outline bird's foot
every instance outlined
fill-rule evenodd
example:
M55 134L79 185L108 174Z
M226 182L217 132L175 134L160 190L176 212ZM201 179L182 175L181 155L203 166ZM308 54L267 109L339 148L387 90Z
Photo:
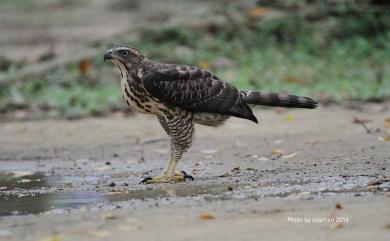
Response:
M166 172L162 175L154 177L147 177L143 179L140 183L141 184L151 184L160 183L183 182L187 180L187 179L193 181L194 181L194 178L190 175L183 171L176 171L173 176L169 176Z

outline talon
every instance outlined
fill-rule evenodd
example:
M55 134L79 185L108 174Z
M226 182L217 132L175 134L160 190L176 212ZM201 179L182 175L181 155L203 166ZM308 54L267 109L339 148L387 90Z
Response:
M182 173L185 180L188 179L192 181L194 181L194 177L190 175L188 175L185 171L181 171L181 173Z
M143 179L139 184L144 184L153 179L152 177L147 177Z

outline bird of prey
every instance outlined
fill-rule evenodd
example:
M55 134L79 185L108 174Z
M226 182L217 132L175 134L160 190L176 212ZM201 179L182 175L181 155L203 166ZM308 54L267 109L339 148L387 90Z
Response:
M127 46L119 46L107 50L104 55L104 60L111 60L119 69L121 73L121 87L124 100L135 111L156 116L162 127L170 137L170 151L171 157L167 167L160 176L144 178L140 183L157 183L178 182L193 178L184 172L176 171L176 166L182 157L183 153L188 150L191 145L195 124L217 127L224 123L230 116L246 119L258 123L249 105L258 105L314 109L319 104L311 98L285 94L245 90L239 90L229 83L217 77L209 71L192 66L154 62L145 57L142 53L133 47Z

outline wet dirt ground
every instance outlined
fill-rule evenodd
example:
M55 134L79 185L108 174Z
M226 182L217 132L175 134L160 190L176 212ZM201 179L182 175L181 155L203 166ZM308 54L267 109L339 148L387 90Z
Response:
M194 176L195 181L175 184L143 185L138 184L145 177L160 174L167 163L169 142L155 118L138 115L129 117L95 118L68 121L62 120L0 122L0 240L102 240L267 240L274 237L281 239L298 240L302 238L344 240L387 240L390 233L390 183L389 178L390 142L386 141L389 134L385 120L390 117L389 103L376 104L353 104L353 108L335 106L323 107L317 110L294 110L268 109L255 112L260 121L259 126L244 120L232 118L220 129L197 126L194 144L178 167ZM360 124L352 123L355 117L366 125L370 133Z

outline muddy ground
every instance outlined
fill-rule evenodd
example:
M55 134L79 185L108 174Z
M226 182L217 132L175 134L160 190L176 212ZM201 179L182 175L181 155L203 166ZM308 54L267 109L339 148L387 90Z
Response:
M220 129L197 126L194 144L179 165L179 169L192 174L196 181L174 184L140 185L139 181L144 177L159 174L168 161L168 140L155 118L139 115L128 117L115 116L111 118L73 120L49 120L0 123L0 239L11 240L98 240L268 240L275 236L280 239L387 240L390 233L389 165L390 155L385 119L390 116L389 103L377 104L354 104L348 108L338 106L324 107L317 110L294 110L268 109L257 112L260 122L260 126L244 120L232 118ZM352 123L355 116L366 123L369 133L359 124Z

